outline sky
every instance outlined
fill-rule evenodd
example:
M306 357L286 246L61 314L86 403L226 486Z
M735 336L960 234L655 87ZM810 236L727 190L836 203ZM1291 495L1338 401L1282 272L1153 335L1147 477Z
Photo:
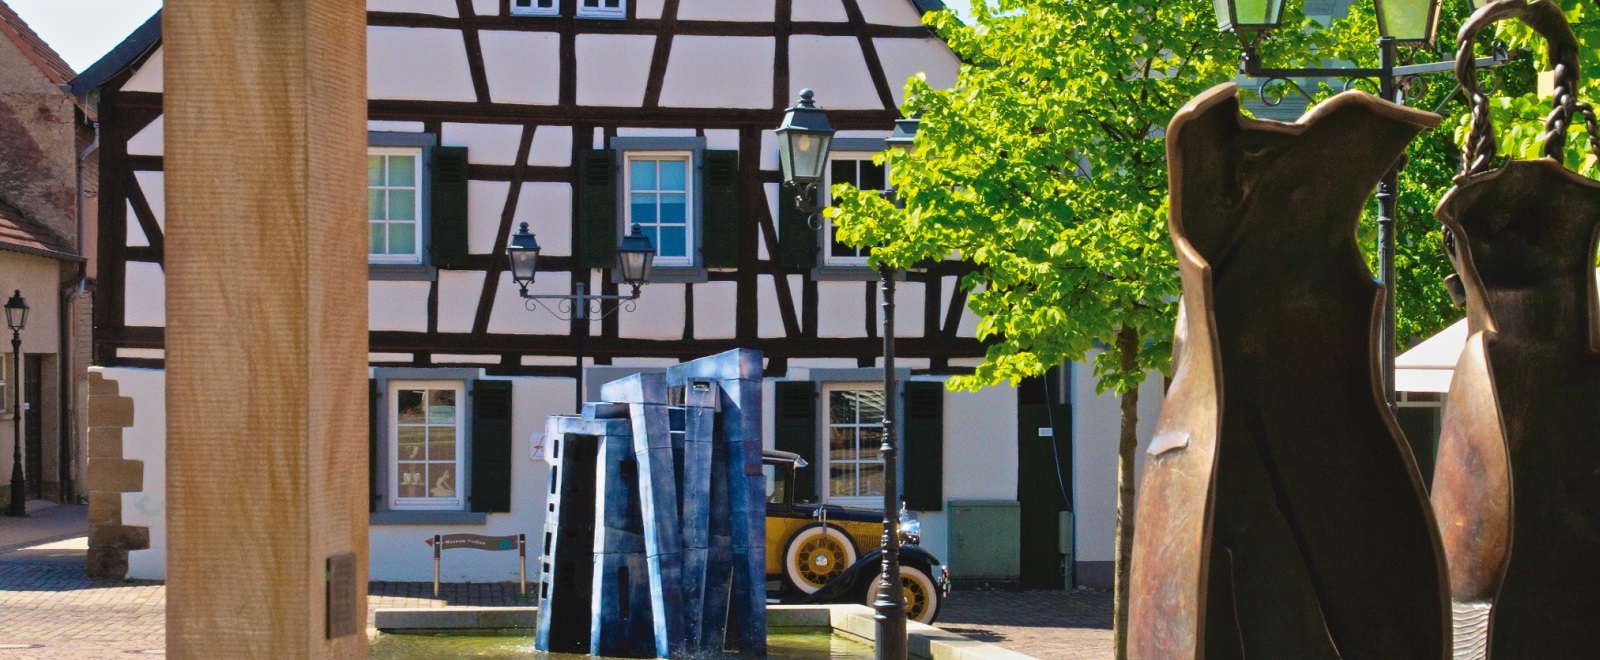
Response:
M161 6L163 0L5 0L76 72L82 72L130 34ZM944 0L947 6L963 15L968 15L972 0Z

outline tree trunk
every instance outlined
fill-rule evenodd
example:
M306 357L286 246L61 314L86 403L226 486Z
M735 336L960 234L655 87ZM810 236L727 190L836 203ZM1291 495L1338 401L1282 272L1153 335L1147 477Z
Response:
M1126 660L1128 656L1127 625L1128 627L1131 561L1135 520L1135 465L1137 444L1138 404L1138 386L1121 394L1117 511L1117 532L1115 544L1114 623L1115 657L1119 660ZM1116 344L1119 355L1119 366L1124 373L1133 373L1138 367L1139 336L1133 328L1123 325L1118 334Z

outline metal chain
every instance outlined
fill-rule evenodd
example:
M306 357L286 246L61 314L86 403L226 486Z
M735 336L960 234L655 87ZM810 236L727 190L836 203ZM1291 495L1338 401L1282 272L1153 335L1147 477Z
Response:
M1516 18L1531 27L1546 40L1555 80L1552 109L1544 119L1543 155L1562 161L1566 143L1567 133L1574 115L1588 107L1578 105L1576 98L1579 72L1577 40L1559 7L1548 1L1498 0L1477 10L1460 29L1455 74L1472 107L1471 126L1463 151L1462 175L1471 175L1485 172L1497 156L1497 142L1494 134L1488 97L1477 85L1474 40L1479 31L1504 18ZM1591 147L1599 147L1593 121L1589 121ZM1594 113L1587 111L1586 120Z

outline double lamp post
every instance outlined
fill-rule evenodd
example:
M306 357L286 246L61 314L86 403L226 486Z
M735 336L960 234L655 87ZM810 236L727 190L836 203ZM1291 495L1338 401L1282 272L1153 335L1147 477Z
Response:
M872 605L875 609L876 657L882 660L900 660L906 658L906 609L900 576L899 556L900 538L898 509L899 495L898 470L898 394L895 357L895 293L896 271L880 263L878 270L882 295L882 314L884 411L880 451L884 461L882 561L877 596ZM784 182L795 189L794 203L802 213L808 214L813 228L820 228L819 214L822 208L817 187L824 184L832 139L835 132L822 109L816 106L813 92L806 88L795 106L787 109L782 125L777 130L780 166ZM911 152L918 125L918 119L900 119L887 143L890 148L899 147Z
M1271 81L1298 78L1376 79L1380 98L1403 106L1405 83L1418 76L1454 71L1455 60L1397 66L1397 47L1401 45L1428 45L1434 42L1442 0L1373 0L1379 29L1379 66L1375 68L1347 67L1323 68L1269 68L1263 66L1255 46L1265 34L1281 25L1285 0L1213 0L1220 30L1237 34L1243 43L1240 65L1241 75L1262 80L1262 92ZM1385 290L1383 319L1380 335L1382 378L1386 401L1392 408L1396 401L1395 368L1396 349L1395 228L1399 186L1398 175L1405 162L1403 158L1382 179L1377 190L1379 283ZM1493 57L1477 59L1478 68L1496 67L1510 60L1504 52L1497 52ZM1474 7L1481 7L1491 0L1473 0Z

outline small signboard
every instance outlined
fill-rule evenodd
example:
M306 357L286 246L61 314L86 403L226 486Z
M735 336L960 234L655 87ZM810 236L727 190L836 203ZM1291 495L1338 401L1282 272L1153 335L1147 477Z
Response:
M433 548L434 560L434 596L437 597L439 592L441 552L445 549L471 549L489 551L506 551L515 550L519 551L521 593L526 596L526 562L525 535L521 534L505 536L488 536L471 534L435 535L425 541Z

